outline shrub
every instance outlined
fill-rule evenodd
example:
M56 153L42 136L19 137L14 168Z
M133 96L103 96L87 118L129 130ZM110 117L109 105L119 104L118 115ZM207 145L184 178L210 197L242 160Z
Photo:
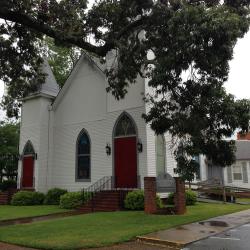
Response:
M186 201L186 205L195 205L195 204L197 201L197 196L196 192L193 191L189 189L190 190L186 190L185 193ZM167 199L167 204L174 204L174 193L170 193Z
M59 205L60 201L60 196L65 195L63 194L67 193L67 190L58 188L53 188L49 190L48 191L45 198L44 203L44 204L53 205Z
M156 203L158 208L163 208L164 206L162 201L160 197L157 195L156 199Z
M128 193L124 201L125 208L131 210L143 210L144 208L144 191L140 190L136 191L133 191ZM163 206L163 204L159 196L157 196L156 199L157 206L158 208L162 208Z
M73 209L78 207L82 204L84 203L84 196L83 192L69 192L67 193L66 193L60 197L60 208L69 209Z
M172 205L174 204L174 193L169 193L169 194L167 198L167 204Z
M45 196L43 193L37 192L23 191L21 191L13 195L11 202L11 204L16 206L33 205L39 205L43 203Z
M137 191L135 191L129 192L126 196L126 197L124 201L125 208L131 210L143 210L144 208L144 192L141 190Z
M189 189L190 190L186 190L185 194L186 198L186 205L195 205L195 204L197 201L197 193Z
M0 183L0 189L1 191L5 191L11 188L16 188L17 186L17 184L15 180L4 180L4 181Z

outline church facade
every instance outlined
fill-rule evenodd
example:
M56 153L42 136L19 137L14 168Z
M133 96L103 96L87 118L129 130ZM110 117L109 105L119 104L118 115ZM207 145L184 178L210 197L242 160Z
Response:
M65 188L70 191L78 191L91 185L105 176L114 177L115 188L143 188L143 180L145 176L156 176L167 173L173 176L173 170L176 164L170 147L171 138L168 134L156 136L149 126L142 118L142 114L147 112L148 108L142 98L148 93L147 80L138 77L137 83L130 86L124 99L118 101L110 94L106 92L107 83L104 71L109 63L107 59L107 65L102 65L95 59L83 53L61 91L59 88L48 64L44 63L44 70L47 75L45 82L37 92L23 99L21 118L20 145L19 146L20 158L18 172L18 188L33 189L44 192L53 187Z

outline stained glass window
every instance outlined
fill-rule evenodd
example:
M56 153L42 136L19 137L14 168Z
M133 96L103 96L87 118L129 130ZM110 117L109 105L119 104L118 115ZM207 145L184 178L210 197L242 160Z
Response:
M77 179L90 179L90 142L89 137L86 132L81 132L81 133L78 138L77 145L77 174L76 172Z
M128 117L129 116L125 114L123 115L122 115L117 123L115 131L115 135L116 137L123 136L136 135L136 130L133 121Z
M23 154L26 155L34 155L35 153L34 149L31 142L29 141L27 141L27 143L25 145Z

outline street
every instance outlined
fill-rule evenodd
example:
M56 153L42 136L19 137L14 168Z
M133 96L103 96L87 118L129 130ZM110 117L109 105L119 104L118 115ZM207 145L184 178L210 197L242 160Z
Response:
M239 227L232 229L229 230L214 236L210 236L209 238L195 242L189 245L188 245L184 248L181 250L237 250L249 250L250 248L250 224L246 224Z

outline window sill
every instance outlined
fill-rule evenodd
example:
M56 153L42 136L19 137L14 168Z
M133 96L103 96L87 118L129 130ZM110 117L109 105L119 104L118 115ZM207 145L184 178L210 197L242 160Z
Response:
M91 182L91 179L75 179L75 182Z

